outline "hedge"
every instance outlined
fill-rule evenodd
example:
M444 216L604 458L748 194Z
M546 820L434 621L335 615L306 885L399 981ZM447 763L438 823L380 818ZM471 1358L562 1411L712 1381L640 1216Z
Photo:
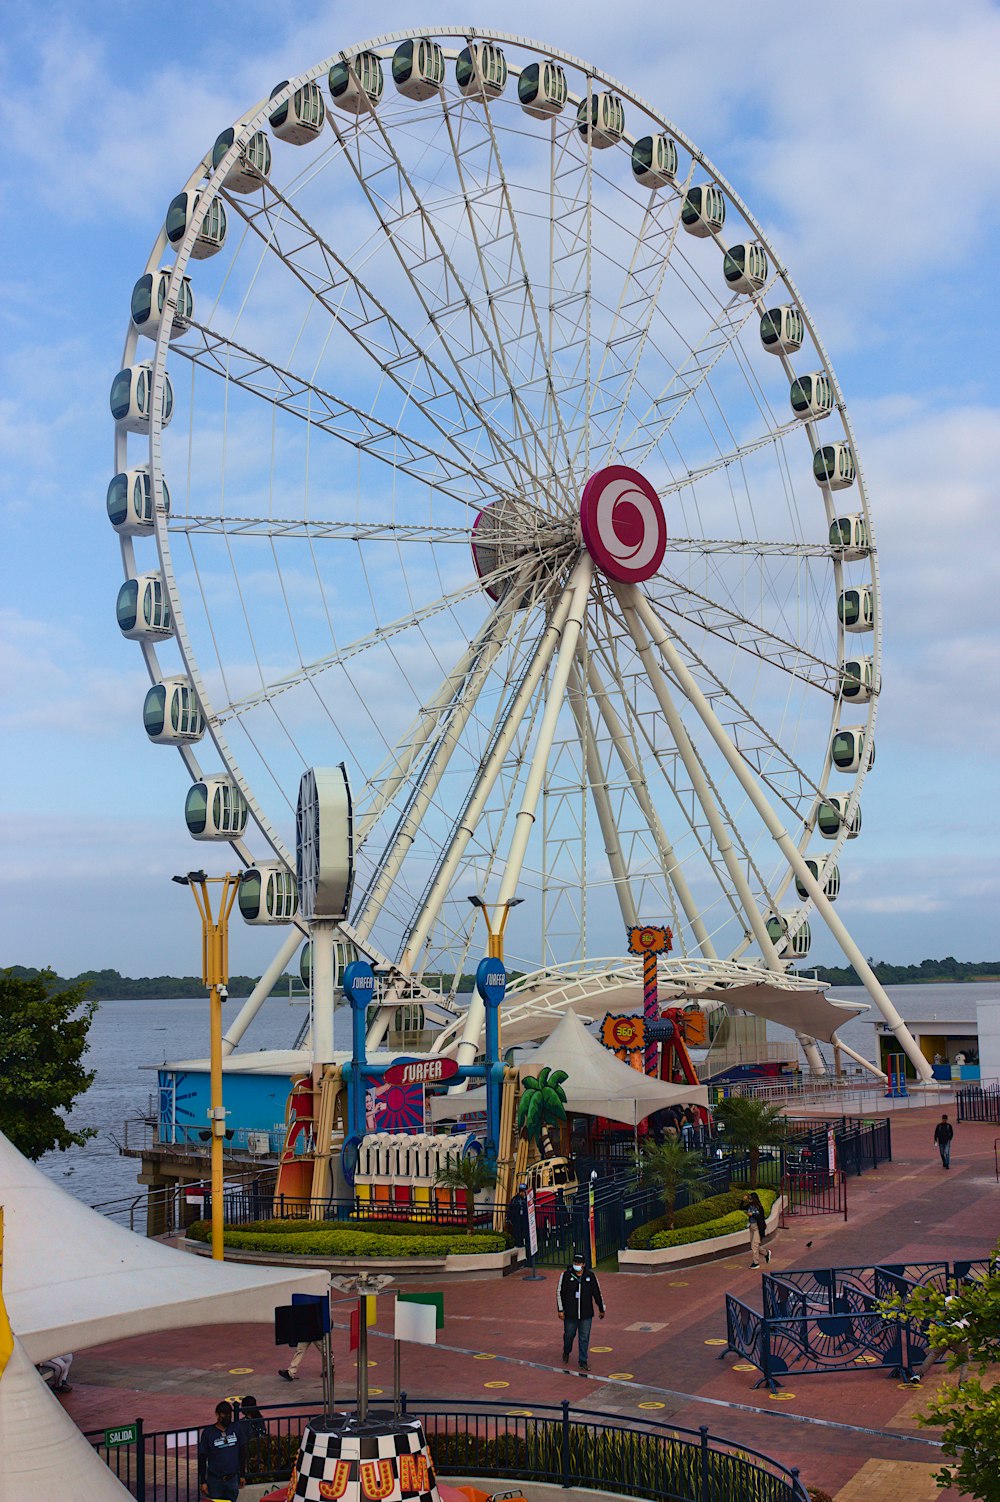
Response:
M629 1249L644 1250L661 1245L676 1245L707 1238L705 1234L692 1234L704 1226L711 1226L707 1236L730 1234L733 1229L739 1229L746 1224L744 1205L748 1196L747 1190L732 1190L705 1199L676 1211L674 1227L670 1227L666 1216L659 1217L636 1229L628 1239ZM776 1199L776 1191L761 1188L757 1192L767 1214ZM740 1223L722 1230L717 1228L717 1223L739 1212ZM661 1242L653 1239L665 1234L677 1239ZM676 1237L676 1232L689 1231L693 1233Z
M468 1235L458 1230L450 1230L438 1235L412 1234L390 1235L346 1227L324 1227L323 1223L312 1223L309 1229L284 1225L279 1233L244 1230L226 1230L223 1243L232 1249L274 1254L310 1256L346 1256L371 1258L418 1257L443 1257L449 1254L472 1254L493 1253L504 1249L507 1241L502 1233L484 1232ZM207 1241L211 1233L208 1223L201 1221L188 1228L188 1235L194 1240Z
M737 1208L715 1218L706 1220L699 1224L659 1230L650 1238L649 1249L656 1250L707 1240L748 1230L748 1224L745 1209ZM777 1196L775 1191L761 1189L757 1191L766 1215L770 1211ZM739 1199L746 1197L740 1194Z
M262 1234L302 1235L333 1229L361 1231L374 1235L407 1236L440 1236L444 1235L465 1237L465 1221L450 1224L387 1219L369 1219L361 1217L344 1220L316 1220L306 1217L291 1219L284 1218L264 1219L226 1226L226 1232L235 1231ZM210 1222L200 1220L193 1223L186 1233L199 1240L210 1240ZM479 1228L476 1234L486 1234L485 1228ZM508 1234L506 1243L513 1244Z

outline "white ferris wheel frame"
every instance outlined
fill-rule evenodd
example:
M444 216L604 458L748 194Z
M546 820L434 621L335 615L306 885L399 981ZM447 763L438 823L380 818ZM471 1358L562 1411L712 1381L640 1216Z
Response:
M767 254L775 273L767 289L780 281L797 308L834 393L835 406L855 458L857 497L869 533L867 559L874 612L871 646L874 687L865 707L865 744L872 744L881 681L882 629L877 551L867 489L855 435L836 374L802 297L760 225L730 183L673 123L618 80L576 57L512 33L433 29L394 31L332 55L288 82L284 89L257 105L234 125L234 141L213 170L210 152L198 163L185 188L199 189L200 197L181 240L167 286L166 301L154 345L150 399L149 468L154 510L155 540L175 638L183 667L204 713L208 733L222 764L245 797L251 818L276 859L294 870L294 858L255 794L226 738L223 717L214 712L185 618L173 562L163 499L162 419L166 365L177 298L190 255L210 205L245 144L256 131L266 130L269 116L305 84L324 77L335 62L351 63L359 53L374 52L387 61L388 51L403 41L427 36L465 46L483 39L528 50L539 60L551 59L584 75L589 92L601 85L640 111L651 126L669 134L718 188L737 210ZM664 662L737 778L753 808L787 860L789 868L773 894L775 905L796 876L810 895L795 917L800 922L814 905L862 979L913 1063L924 1063L896 1011L802 858L814 829L808 818L794 839L784 828L747 762L701 692L653 608L630 586L614 587L633 642L699 797L746 919L750 931L741 948L725 958L734 962L755 940L769 972L785 973L766 930L763 915L735 858L729 860L730 843L724 815L719 810L680 719L663 668ZM560 695L550 692L551 715L544 716L527 778L536 800L557 712L565 699L576 716L584 763L593 756L593 727L588 728L583 689L589 688L639 804L648 815L649 827L662 854L670 854L670 842L652 800L641 792L641 769L635 746L629 747L601 679L608 666L582 654L579 642L583 627L580 599L586 603L587 587L580 582L590 568L584 551L575 576L575 596L566 585L563 618L580 615L579 629L562 636L557 653L554 631L535 681L547 671L554 653ZM513 896L534 814L529 797L516 820L499 900ZM668 876L703 958L717 958L679 864L675 862ZM349 923L342 930L378 966L394 974L406 973L420 947L412 935L401 965L380 952L367 919L360 933ZM867 757L863 757L851 787L840 830L820 861L820 876L834 866L843 847L867 769ZM592 780L588 779L613 866L622 872L623 853L611 840L613 814ZM834 691L830 735L821 774L810 786L824 794L832 767L830 745L842 702L838 691ZM267 974L280 973L308 926L299 918ZM426 713L410 748L410 764L441 722ZM139 642L150 679L155 684L163 678L154 642ZM192 782L203 776L194 748L190 744L177 747ZM115 471L127 470L127 436L123 427L115 429ZM132 536L120 538L125 578L137 576ZM812 454L820 444L812 419L788 423L786 430L800 428ZM162 231L147 262L146 272L155 273L167 244ZM125 342L123 366L133 362L139 335L131 324ZM830 486L820 486L828 528L837 515ZM249 866L254 860L245 839L229 841L240 862ZM829 550L838 595L843 585L843 562L836 550ZM845 625L837 623L838 663L845 659ZM750 313L764 311L760 294L750 294L745 301ZM789 381L796 376L789 357L783 351L778 357ZM628 894L627 881L615 880L617 894ZM418 940L431 925L425 921L417 930ZM628 133L623 138L627 147L636 139ZM725 249L721 232L712 236ZM446 48L445 57L453 59L457 52ZM704 547L728 546L705 540ZM570 109L577 101L573 94L566 101ZM593 156L593 144L587 143L588 158ZM481 103L489 121L489 103ZM678 485L693 483L690 475Z

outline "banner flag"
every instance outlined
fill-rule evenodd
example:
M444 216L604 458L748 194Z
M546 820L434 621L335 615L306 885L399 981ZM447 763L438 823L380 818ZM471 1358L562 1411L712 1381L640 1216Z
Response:
M395 1311L394 1340L432 1345L436 1343L436 1310L434 1305L397 1298Z
M444 1329L444 1297L443 1292L402 1292L397 1295L397 1303L407 1302L418 1304L432 1305L436 1312L436 1329Z

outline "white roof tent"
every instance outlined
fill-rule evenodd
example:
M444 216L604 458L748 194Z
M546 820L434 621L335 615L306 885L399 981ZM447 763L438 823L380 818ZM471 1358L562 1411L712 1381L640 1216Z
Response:
M14 1348L0 1381L0 1494L5 1502L39 1502L59 1498L85 1498L87 1502L128 1502L132 1495L112 1473L40 1377L20 1341L15 1339Z
M867 1010L868 1005L829 998L826 984L733 961L705 960L690 957L658 963L660 1005L696 1003L710 1011L721 1004L732 1010L743 1010L830 1044L838 1027ZM642 960L598 959L582 965L577 961L522 976L509 987L500 1015L503 1048L548 1036L569 1007L580 1016L594 1021L608 1013L630 1013L642 1008ZM434 1052L451 1053L461 1034L464 1018L459 1019L435 1040Z
M568 1112L601 1117L635 1127L655 1111L677 1103L707 1105L707 1090L704 1085L674 1084L643 1074L620 1061L589 1034L582 1020L571 1010L566 1011L545 1042L517 1064L520 1076L533 1075L545 1065L566 1071L567 1077L563 1084ZM431 1114L434 1121L448 1119L485 1109L485 1088L443 1096L431 1100Z
M274 1306L288 1303L293 1292L325 1293L328 1279L324 1273L218 1263L164 1246L117 1225L75 1199L20 1154L0 1132L0 1202L4 1207L4 1296L12 1326L31 1362L142 1333L230 1322L271 1322Z

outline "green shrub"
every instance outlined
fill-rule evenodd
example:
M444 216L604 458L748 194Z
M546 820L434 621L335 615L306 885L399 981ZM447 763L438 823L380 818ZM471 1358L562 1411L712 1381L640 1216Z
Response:
M414 1222L402 1220L369 1220L365 1219L335 1220L283 1219L275 1218L247 1222L237 1225L226 1225L226 1232L235 1231L259 1234L276 1234L296 1236L330 1229L363 1231L370 1235L409 1236L465 1236L465 1224L446 1225L429 1222ZM206 1241L210 1239L210 1222L199 1219L188 1228L187 1234L197 1240Z
M413 1234L387 1234L346 1226L336 1226L318 1222L306 1224L304 1229L296 1222L279 1230L265 1232L246 1229L226 1229L224 1243L232 1249L284 1255L343 1256L374 1258L411 1257L443 1257L449 1254L481 1254L504 1250L506 1239L502 1233L486 1232L468 1235L459 1228L443 1231L439 1235ZM194 1240L207 1241L211 1235L207 1222L196 1222L187 1232Z
M634 1231L628 1241L629 1248L637 1250L658 1249L695 1242L734 1233L748 1226L743 1206L748 1194L746 1190L734 1190L710 1198L677 1212L673 1230L668 1226L666 1217L659 1217ZM757 1191L766 1214L770 1213L777 1196L776 1191L762 1188Z

